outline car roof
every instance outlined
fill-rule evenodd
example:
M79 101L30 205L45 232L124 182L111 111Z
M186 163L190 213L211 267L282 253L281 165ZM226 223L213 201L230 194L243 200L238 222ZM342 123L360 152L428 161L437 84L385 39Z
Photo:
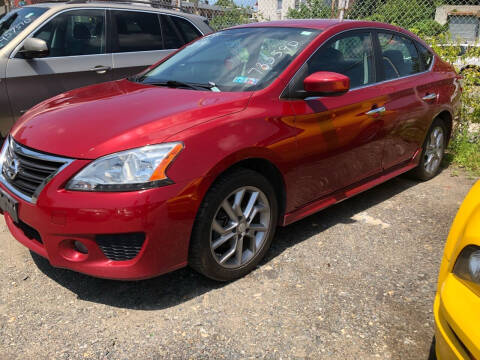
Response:
M80 8L84 7L91 8L110 8L119 9L140 10L152 12L160 12L175 15L180 15L192 19L196 19L201 21L206 20L206 18L195 14L186 13L181 11L163 8L154 7L147 3L143 4L144 3L138 4L121 1L118 2L112 1L57 1L55 2L39 2L31 5L23 6L26 7L41 7L58 10L73 8Z
M322 30L333 27L340 26L343 28L351 28L370 27L390 29L398 31L400 28L389 24L373 21L351 20L327 19L289 19L287 20L283 20L253 23L237 26L234 28L245 27L283 27L306 28Z

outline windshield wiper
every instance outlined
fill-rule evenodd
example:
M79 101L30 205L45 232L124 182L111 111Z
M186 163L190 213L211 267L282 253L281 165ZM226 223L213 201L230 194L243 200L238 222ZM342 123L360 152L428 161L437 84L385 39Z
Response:
M213 82L205 83L206 84L200 83L190 83L173 80L167 80L169 81L161 82L144 82L144 84L159 86L165 86L173 88L187 88L195 90L202 90L206 89L214 91L219 91L215 84Z

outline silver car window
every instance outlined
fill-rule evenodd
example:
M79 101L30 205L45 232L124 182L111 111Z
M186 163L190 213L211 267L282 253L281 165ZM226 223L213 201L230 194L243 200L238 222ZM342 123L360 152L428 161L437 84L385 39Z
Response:
M81 10L74 10L65 12L55 17L34 33L33 37L42 39L46 42L49 49L49 57L73 56L99 54L105 53L106 48L105 23L105 10L101 9L83 9Z
M113 29L112 42L113 52L129 52L144 51L159 50L163 49L163 45L158 14L153 13L130 11L113 10L112 14L114 31Z

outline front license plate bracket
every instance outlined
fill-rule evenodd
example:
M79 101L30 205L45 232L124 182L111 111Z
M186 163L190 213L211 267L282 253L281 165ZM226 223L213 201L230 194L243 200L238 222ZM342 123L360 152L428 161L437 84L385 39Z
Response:
M5 190L0 189L0 209L9 214L12 219L15 223L19 223L18 214L18 202L12 197L4 191Z

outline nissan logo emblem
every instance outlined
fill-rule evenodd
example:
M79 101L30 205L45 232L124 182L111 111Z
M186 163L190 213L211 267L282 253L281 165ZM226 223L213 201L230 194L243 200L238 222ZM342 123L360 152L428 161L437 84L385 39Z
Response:
M8 159L7 166L5 170L6 175L7 175L10 180L14 180L18 174L19 172L19 161L15 158L10 158L12 159Z

